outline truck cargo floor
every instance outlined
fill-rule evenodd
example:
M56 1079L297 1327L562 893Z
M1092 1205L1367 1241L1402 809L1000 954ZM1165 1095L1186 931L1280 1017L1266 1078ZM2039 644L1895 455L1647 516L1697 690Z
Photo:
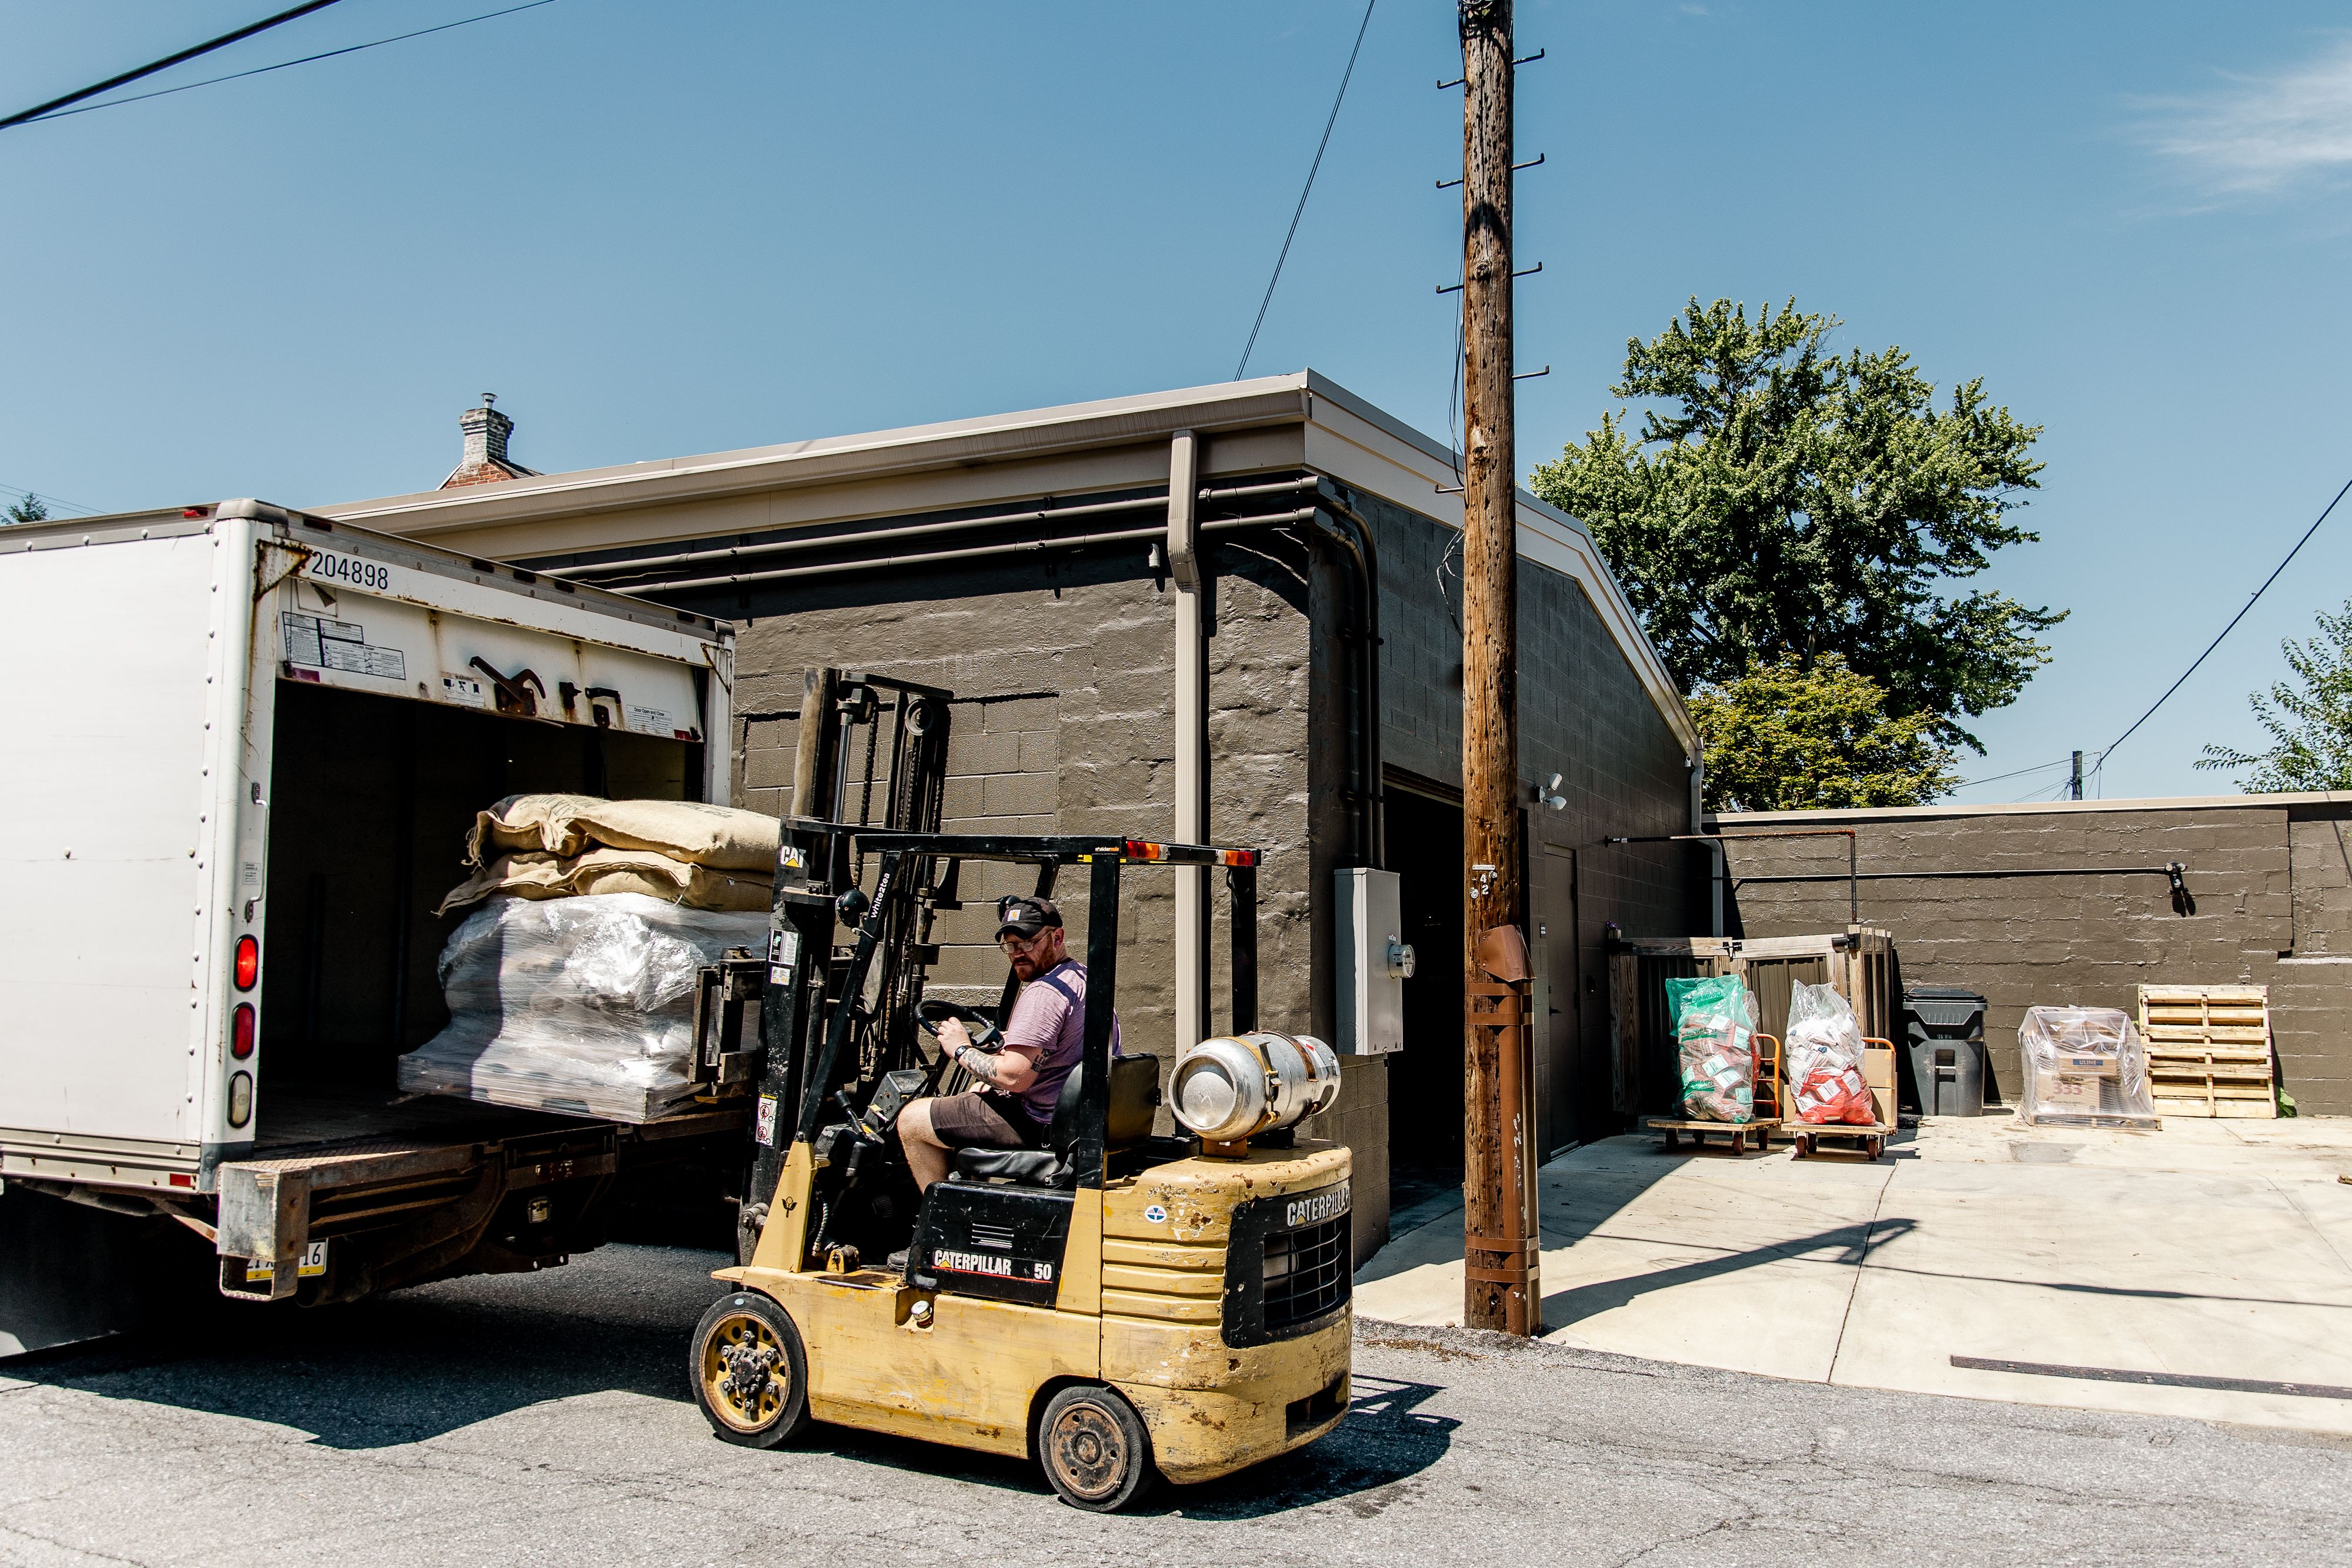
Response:
M490 1105L453 1097L405 1094L389 1089L311 1085L283 1087L266 1085L255 1145L255 1155L362 1140L443 1141L463 1143L579 1126L579 1119Z

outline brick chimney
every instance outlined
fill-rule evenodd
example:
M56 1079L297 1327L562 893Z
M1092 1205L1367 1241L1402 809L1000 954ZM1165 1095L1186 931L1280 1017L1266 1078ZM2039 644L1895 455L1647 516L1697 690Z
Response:
M515 424L511 418L495 409L495 393L484 393L481 406L466 410L459 418L463 440L461 462L439 487L446 488L504 481L515 477L534 476L536 472L511 461L508 455L508 439Z

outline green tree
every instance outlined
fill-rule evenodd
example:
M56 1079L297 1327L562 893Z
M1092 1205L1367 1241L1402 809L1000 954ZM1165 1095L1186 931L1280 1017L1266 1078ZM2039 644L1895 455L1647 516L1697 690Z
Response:
M2249 694L2254 716L2274 742L2266 752L2252 754L2209 744L2195 767L2209 770L2246 769L2239 787L2249 793L2352 789L2352 600L2341 613L2317 615L2319 633L2304 642L2285 638L2280 645L2293 678L2276 683L2267 692Z
M43 521L50 516L48 509L35 494L26 493L22 499L5 508L5 515L9 523L17 524Z
M1688 702L1704 747L1703 803L1706 809L1767 810L1914 805L1931 801L1958 783L1951 749L1937 742L1935 716L1927 713L1889 714L1885 688L1848 666L1838 653L1824 653L1807 664L1792 653L1754 667L1731 681L1700 686Z
M2039 432L1987 402L1979 378L1954 387L1946 409L1901 348L1837 356L1826 345L1838 318L1766 307L1751 323L1743 305L1692 299L1681 316L1651 342L1632 340L1612 396L1647 401L1638 432L1622 408L1530 477L1534 492L1583 519L1685 692L1738 680L1753 666L1793 656L1806 667L1834 653L1883 688L1892 712L1927 715L1939 741L1983 749L1961 721L2012 701L2049 652L2034 636L2064 617L1991 591L1948 594L1946 584L1984 571L1993 550L2036 538L2007 518L2043 465L2029 455Z

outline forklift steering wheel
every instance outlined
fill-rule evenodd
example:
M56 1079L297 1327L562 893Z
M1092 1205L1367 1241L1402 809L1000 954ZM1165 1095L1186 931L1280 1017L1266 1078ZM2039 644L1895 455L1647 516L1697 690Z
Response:
M993 1020L981 1010L942 1000L925 999L917 1006L917 1020L923 1030L936 1040L940 1022L953 1019L966 1025L973 1047L984 1051L992 1051L1002 1043L1001 1032Z

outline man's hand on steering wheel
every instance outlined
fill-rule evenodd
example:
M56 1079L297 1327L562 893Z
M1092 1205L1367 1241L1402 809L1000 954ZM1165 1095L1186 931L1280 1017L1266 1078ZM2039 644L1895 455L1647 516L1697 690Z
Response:
M973 1047L985 1051L994 1050L1002 1041L1001 1030L985 1012L942 1000L926 999L917 1006L917 1021L921 1028L933 1035L950 1054L960 1048Z

